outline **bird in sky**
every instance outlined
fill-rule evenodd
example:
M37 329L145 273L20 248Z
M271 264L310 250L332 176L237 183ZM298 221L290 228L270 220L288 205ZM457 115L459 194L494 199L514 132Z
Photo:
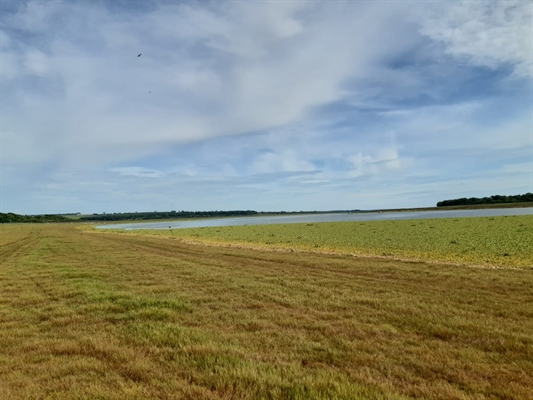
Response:
M136 56L139 57L143 54L141 53L140 53Z

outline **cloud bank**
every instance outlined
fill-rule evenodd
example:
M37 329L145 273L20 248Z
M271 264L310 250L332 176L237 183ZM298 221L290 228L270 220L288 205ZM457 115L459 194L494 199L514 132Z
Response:
M2 210L26 213L79 211L84 212L139 211L157 209L237 209L280 210L362 208L433 205L440 199L469 195L511 194L533 190L533 171L526 168L532 161L532 4L524 1L471 1L415 3L389 2L153 2L126 4L111 2L29 1L2 5L0 25L2 120Z

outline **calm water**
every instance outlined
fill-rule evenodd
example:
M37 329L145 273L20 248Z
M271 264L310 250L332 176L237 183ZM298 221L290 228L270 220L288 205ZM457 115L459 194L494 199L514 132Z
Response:
M154 229L187 228L227 226L250 225L275 224L329 222L365 221L380 220L447 218L479 217L496 216L527 215L533 215L533 208L509 208L507 209L454 210L452 211L427 211L405 212L388 212L382 213L374 212L349 214L345 213L311 214L302 215L268 216L234 217L203 219L183 221L171 221L136 223L118 224L97 226L97 228L106 229L124 229L128 230L137 229Z

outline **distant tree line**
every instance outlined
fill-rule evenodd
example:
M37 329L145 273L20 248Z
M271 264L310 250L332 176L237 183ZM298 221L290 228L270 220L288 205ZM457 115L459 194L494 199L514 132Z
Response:
M437 203L437 207L449 206L464 205L488 204L509 203L533 202L533 193L528 193L521 195L515 195L509 196L495 195L488 197L478 198L474 197L468 198L461 198L441 201Z
M160 219L185 219L215 217L249 216L258 215L278 215L328 213L335 212L350 212L361 212L361 210L347 210L323 211L281 211L269 212L249 210L232 210L228 211L190 211L140 212L118 213L104 213L100 214L96 213L89 215L82 216L76 219L67 218L65 215L70 215L77 216L81 213L59 214L33 215L22 215L11 213L0 213L0 223L37 223L60 222L95 221L155 220Z
M148 212L122 213L111 213L95 214L88 216L84 216L79 218L80 221L110 221L133 220L169 219L199 218L214 217L246 216L256 215L258 211L248 210L234 210L232 211L190 211Z
M54 215L50 214L42 215L22 215L11 213L0 213L0 223L38 223L61 222L72 222L72 220L68 218L61 215Z

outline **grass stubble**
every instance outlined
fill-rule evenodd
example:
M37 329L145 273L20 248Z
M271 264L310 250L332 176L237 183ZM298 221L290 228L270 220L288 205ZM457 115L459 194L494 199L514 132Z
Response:
M300 251L273 252L255 249L193 244L166 237L80 231L76 225L1 225L0 241L0 399L91 398L298 399L316 398L341 399L532 399L533 378L533 270L519 263L518 268L473 268L466 266Z

